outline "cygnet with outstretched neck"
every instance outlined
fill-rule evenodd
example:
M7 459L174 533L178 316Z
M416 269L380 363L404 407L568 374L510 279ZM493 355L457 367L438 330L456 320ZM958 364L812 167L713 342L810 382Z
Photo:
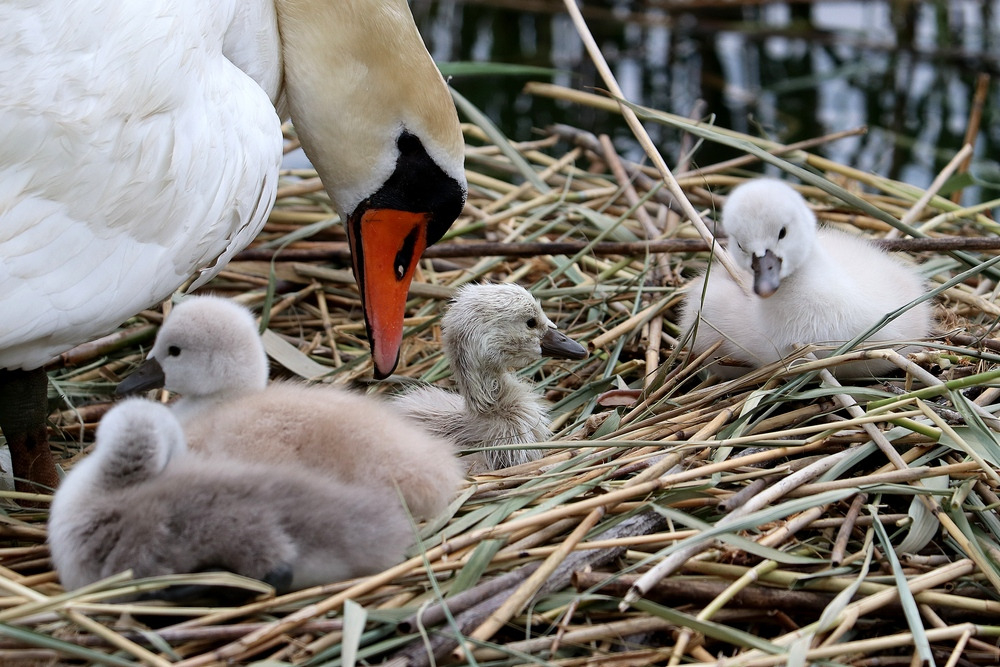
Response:
M681 320L684 332L699 324L691 349L698 355L721 339L720 354L746 366L757 367L780 360L794 351L796 345L815 344L837 347L877 325L886 315L921 298L925 292L922 279L911 268L861 238L831 229L818 229L815 215L798 192L780 180L758 179L737 187L729 196L723 211L723 223L731 241L727 247L753 287L753 294L746 294L720 265L714 263L709 273L691 281ZM931 310L927 301L915 303L869 337L868 342L916 341L926 336L931 328ZM839 377L858 377L887 371L895 367L885 359L841 364L832 369ZM727 376L739 374L740 370L719 366Z
M187 298L175 307L162 326L146 362L119 386L122 393L159 385L182 395L172 409L182 424L190 447L198 452L223 453L249 461L292 463L319 471L346 482L381 486L386 494L400 493L409 511L417 518L430 518L442 512L455 495L465 475L452 443L433 436L379 399L328 385L309 385L293 382L276 382L269 385L266 353L253 317L247 309L227 299L207 296Z
M579 360L587 355L585 348L558 331L534 297L523 287L513 284L469 284L459 289L442 321L443 350L451 366L458 394L435 387L424 387L396 396L395 403L405 414L419 421L431 432L454 441L462 447L483 449L487 466L492 470L529 462L540 458L538 450L510 446L547 441L551 436L548 412L544 400L533 391L530 385L519 379L511 369L522 368L546 356Z
M375 573L400 561L413 535L399 502L387 502L378 488L339 483L335 484L317 474L296 468L201 456L187 450L182 429L172 412L160 403L130 398L108 412L98 427L96 450L72 468L53 499L48 529L52 559L66 589L75 589L130 568L136 578L224 569L271 583L281 592Z

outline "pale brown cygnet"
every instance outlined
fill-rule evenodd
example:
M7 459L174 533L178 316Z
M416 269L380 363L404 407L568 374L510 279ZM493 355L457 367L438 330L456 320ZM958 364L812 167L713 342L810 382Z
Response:
M464 468L456 456L454 444L432 434L380 399L328 385L309 385L293 382L268 382L267 357L253 317L247 309L223 297L189 297L175 307L164 323L145 364L121 384L120 391L159 384L182 395L173 406L192 450L204 453L219 453L249 461L300 465L338 480L365 485L379 485L388 496L402 497L410 514L424 520L441 514L456 495L464 477Z

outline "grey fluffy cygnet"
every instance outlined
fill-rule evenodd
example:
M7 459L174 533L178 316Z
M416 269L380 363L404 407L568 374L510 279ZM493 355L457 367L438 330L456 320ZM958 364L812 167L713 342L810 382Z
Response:
M506 446L547 441L551 436L550 423L546 402L512 371L540 360L543 356L581 360L588 355L586 349L560 332L544 313L538 301L524 288L515 284L468 284L459 289L442 321L443 350L450 363L458 394L435 387L422 387L394 397L395 405L405 414L419 421L431 432L455 442L463 448L482 448L488 469L500 469L540 459L538 450L523 448L501 448Z
M183 427L190 448L201 453L219 454L250 461L299 465L349 483L379 486L387 498L403 498L410 513L419 520L435 517L446 509L464 479L464 470L454 451L454 444L434 436L401 415L386 401L328 385L309 385L293 382L268 382L268 362L255 320L247 309L226 298L204 296L190 297L176 305L161 328L146 362L119 386L120 393L157 385L181 394L172 409Z
M130 568L136 577L215 570L226 570L272 583L281 592L374 573L399 562L414 536L398 502L387 502L382 492L361 485L332 484L321 476L300 469L200 456L187 450L183 430L171 411L159 403L130 398L110 410L99 424L95 451L72 468L54 496L48 527L51 556L65 588L72 590Z
M754 294L745 294L720 265L714 265L709 276L700 276L691 282L681 318L681 330L689 330L701 318L692 348L697 355L721 339L719 354L755 368L772 363L793 352L796 344L840 345L877 324L886 315L926 294L923 281L913 269L862 238L831 229L818 229L815 215L798 192L780 180L758 179L739 186L729 196L723 210L723 222L730 239L729 250L753 287ZM914 305L869 338L868 342L916 341L928 335L932 321L930 305L925 301ZM831 369L840 377L857 377L890 370L896 367L884 359L846 363Z

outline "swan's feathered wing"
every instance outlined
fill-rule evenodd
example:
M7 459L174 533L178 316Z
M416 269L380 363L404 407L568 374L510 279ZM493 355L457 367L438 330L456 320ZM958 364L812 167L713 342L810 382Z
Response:
M0 286L4 313L0 317L0 367L36 367L66 348L110 330L136 312L168 296L202 266L220 266L258 233L274 198L281 147L280 125L270 97L276 98L280 65L272 6L269 35L258 6L250 10L236 3L197 3L186 0L127 3L42 2L0 4L0 23L6 27L0 45ZM234 59L274 63L252 73L271 89L268 93L222 51L226 43L234 48ZM275 57L260 59L260 51L274 49ZM237 33L253 29L245 41Z

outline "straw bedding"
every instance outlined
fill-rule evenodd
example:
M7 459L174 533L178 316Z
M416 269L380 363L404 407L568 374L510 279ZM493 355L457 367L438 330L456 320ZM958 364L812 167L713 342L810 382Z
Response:
M46 509L9 508L0 525L0 661L7 665L76 663L205 665L269 660L271 664L551 664L856 665L991 665L1000 663L1000 558L998 406L1000 344L991 336L1000 311L996 301L996 226L986 206L963 209L946 197L824 161L816 155L700 125L686 134L747 147L742 162L695 167L682 156L672 169L683 191L710 226L725 192L752 175L761 158L806 180L801 189L824 222L908 248L932 289L939 330L921 354L905 358L885 349L855 351L817 363L806 356L725 382L711 376L704 361L687 356L676 322L685 284L711 258L706 246L651 170L620 158L606 140L555 127L530 143L512 144L466 107L470 198L464 215L423 263L412 292L400 368L389 382L373 384L357 294L346 266L346 243L312 172L288 173L267 229L206 291L232 296L264 313L275 374L392 393L412 382L450 383L440 351L439 318L454 287L471 280L515 281L530 288L559 327L593 351L585 361L546 363L523 371L551 401L555 435L538 462L471 478L444 518L422 527L411 559L379 575L275 598L262 585L218 573L172 578L225 583L261 591L258 600L241 607L172 608L108 602L118 594L163 587L171 578L134 582L125 575L69 595L61 590L44 546ZM66 470L85 452L116 382L142 359L167 304L127 322L118 334L68 353L50 375L64 408L53 414L53 437ZM860 355L887 357L900 369L890 377L838 386L824 369ZM537 84L533 93L572 98L572 103L606 106L608 100ZM639 109L639 115L682 128L690 121ZM921 244L892 230L898 227L932 239Z

